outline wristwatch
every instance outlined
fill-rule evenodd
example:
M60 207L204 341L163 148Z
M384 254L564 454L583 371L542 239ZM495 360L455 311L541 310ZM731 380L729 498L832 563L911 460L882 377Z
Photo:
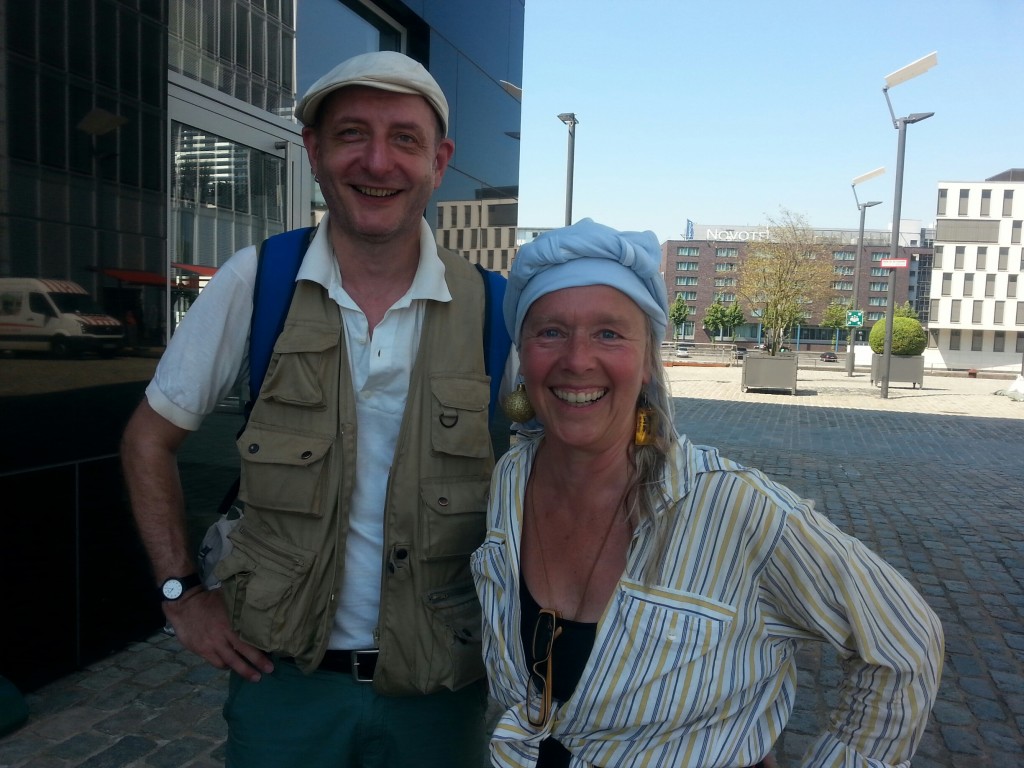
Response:
M202 584L202 580L198 574L194 573L183 577L174 578L174 577L166 579L162 584L160 590L162 599L166 601L176 601L185 593L189 590Z

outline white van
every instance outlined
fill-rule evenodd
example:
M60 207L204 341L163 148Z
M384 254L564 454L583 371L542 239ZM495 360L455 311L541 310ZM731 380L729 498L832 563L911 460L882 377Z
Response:
M50 351L59 356L88 351L113 354L124 345L124 327L119 321L105 313L83 287L71 281L29 278L0 278L0 350Z

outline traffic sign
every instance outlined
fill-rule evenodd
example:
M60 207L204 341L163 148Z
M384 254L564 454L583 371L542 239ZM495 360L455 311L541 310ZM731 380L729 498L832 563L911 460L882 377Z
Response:
M863 310L848 310L846 314L846 323L847 327L863 327L864 315Z
M880 260L880 267L885 268L906 268L908 265L908 258L884 258Z

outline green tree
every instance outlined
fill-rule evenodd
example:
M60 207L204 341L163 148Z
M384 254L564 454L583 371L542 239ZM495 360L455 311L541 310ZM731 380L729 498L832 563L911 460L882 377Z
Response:
M834 329L835 333L835 341L838 342L839 338L839 329L845 329L847 326L846 318L847 306L845 303L832 303L827 306L822 316L820 326Z
M735 340L735 333L736 329L744 324L746 320L744 312L737 302L726 308L723 316L724 328L728 330L731 339Z
M708 307L702 322L703 327L713 335L724 331L727 327L726 314L727 310L721 302L720 298L716 298L715 302Z
M905 301L901 306L894 307L894 317L901 317L910 318L914 320L920 321L920 317L909 301Z
M677 296L675 300L669 309L669 317L671 322L675 329L675 334L678 338L681 334L683 325L686 323L689 317L690 309L681 296Z
M914 356L922 354L927 345L927 335L919 320L908 317L894 316L892 337L891 354L898 356ZM884 344L886 323L884 319L875 323L869 334L869 344L874 354L884 354Z
M783 208L778 219L768 219L769 241L752 244L739 268L738 292L752 312L763 324L765 341L772 355L776 354L795 326L806 322L809 306L815 303L826 303L835 294L832 285L835 279L833 252L836 243L831 239L819 237L808 225L805 218Z

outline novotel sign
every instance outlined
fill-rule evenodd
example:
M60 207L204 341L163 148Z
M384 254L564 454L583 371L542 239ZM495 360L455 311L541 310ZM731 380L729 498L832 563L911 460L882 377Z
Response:
M709 228L707 231L707 239L710 241L735 241L766 242L770 242L770 230L767 228L763 230L746 230L724 229L715 229Z

